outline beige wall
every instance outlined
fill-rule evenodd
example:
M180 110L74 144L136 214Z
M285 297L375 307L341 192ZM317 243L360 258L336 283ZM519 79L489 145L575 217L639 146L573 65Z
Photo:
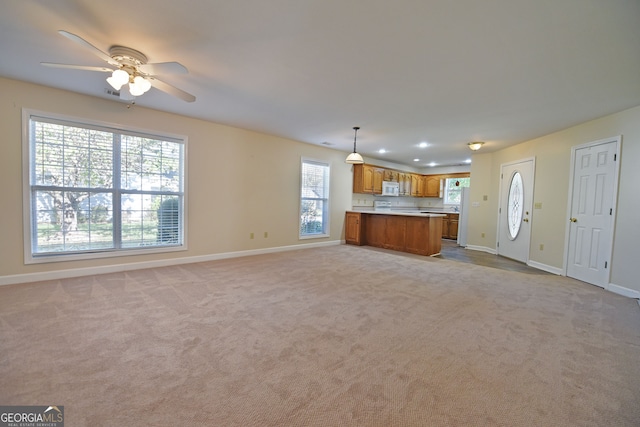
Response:
M568 219L567 205L569 192L571 147L615 136L622 135L622 143L618 199L611 270L611 284L640 292L640 282L637 277L639 271L636 245L640 240L640 229L637 218L640 207L640 198L634 186L640 182L640 106L595 120L493 153L474 155L471 171L472 180L471 201L478 202L479 206L472 208L469 225L469 245L496 250L497 214L499 198L499 177L501 164L532 157L536 157L534 203L542 203L542 209L533 210L530 261L561 270L564 266L565 236ZM539 250L540 244L544 244L544 250ZM487 202L482 199L486 194Z
M4 191L0 229L0 277L41 272L152 261L180 257L193 257L232 252L311 243L339 241L343 238L344 211L351 207L351 166L344 163L345 153L326 148L135 106L129 109L122 103L91 97L8 79L0 78L1 101L0 106L0 127L3 133L0 148L0 178ZM22 141L21 132L23 107L53 113L187 136L188 182L188 251L82 261L25 265L23 257L22 166ZM322 239L298 240L300 166L301 156L331 162L331 202L330 237ZM248 239L251 232L255 233L254 240ZM262 236L268 231L268 239Z

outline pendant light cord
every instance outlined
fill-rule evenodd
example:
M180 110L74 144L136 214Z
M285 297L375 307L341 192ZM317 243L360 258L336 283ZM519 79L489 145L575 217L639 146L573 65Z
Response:
M353 152L356 153L356 147L357 131L361 128L357 126L352 128L355 130L354 136L354 147Z

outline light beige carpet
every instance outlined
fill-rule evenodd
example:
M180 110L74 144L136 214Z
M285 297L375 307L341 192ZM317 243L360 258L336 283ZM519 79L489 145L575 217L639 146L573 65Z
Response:
M546 275L530 275L429 258L422 259L343 245L172 267L21 285L0 287L0 405L64 405L66 426L615 426L640 425L640 309L635 301L568 278Z

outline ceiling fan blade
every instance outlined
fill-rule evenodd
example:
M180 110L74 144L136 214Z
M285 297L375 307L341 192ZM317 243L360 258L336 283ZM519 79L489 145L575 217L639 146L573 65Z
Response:
M76 35L69 32L62 30L57 31L62 35L92 51L96 55L108 63L115 66L119 66L119 63L112 58L106 53L91 44L82 38Z
M67 64L63 64L44 62L39 63L44 66L56 68L74 69L81 70L89 71L108 72L113 72L114 70L106 67L90 66L77 65Z
M188 74L188 69L181 64L177 62L165 62L161 63L154 63L142 64L137 68L144 73L151 75L172 74Z
M153 77L147 77L152 86L160 90L169 94L177 97L187 102L193 102L197 99L195 96L188 93L169 84L157 79Z

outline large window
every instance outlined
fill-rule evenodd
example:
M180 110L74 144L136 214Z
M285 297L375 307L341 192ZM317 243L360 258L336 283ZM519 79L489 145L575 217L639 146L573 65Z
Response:
M184 208L185 146L184 139L142 133L58 119L41 115L27 114L24 119L28 121L28 181L25 186L30 218L27 233L28 237L26 259L32 262L74 258L83 258L116 253L121 256L123 250L169 250L184 249Z
M445 182L445 192L444 205L460 205L461 201L461 191L462 187L469 187L470 183L470 178L466 177L467 178L447 178Z
M329 235L328 227L329 213L329 183L330 169L329 164L322 162L306 159L302 159L301 176L300 224L299 234L300 238L325 237Z

